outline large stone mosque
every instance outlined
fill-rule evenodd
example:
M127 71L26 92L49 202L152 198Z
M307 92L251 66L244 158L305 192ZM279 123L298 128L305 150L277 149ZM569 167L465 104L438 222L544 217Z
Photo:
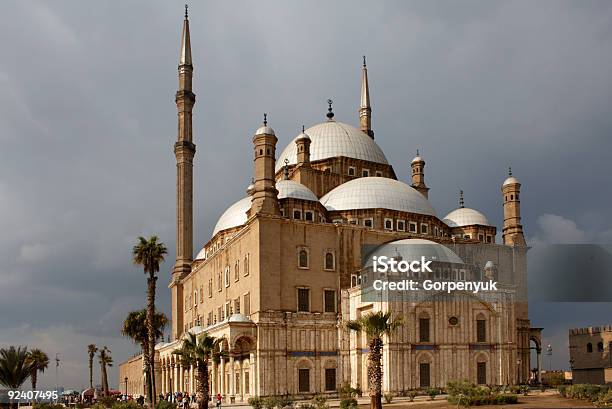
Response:
M157 392L195 391L194 367L184 367L174 352L187 332L204 333L222 339L221 348L228 353L210 368L211 394L221 393L228 402L242 402L252 396L287 395L306 398L315 394L335 395L340 387L347 383L367 391L367 343L363 335L348 332L345 322L372 311L390 311L403 316L404 326L385 340L383 351L383 390L398 394L414 388L442 387L450 380L467 379L475 383L500 385L524 383L539 373L531 367L540 367L540 328L531 328L524 291L527 249L521 225L519 194L521 183L511 174L502 182L500 196L504 214L501 243L496 239L497 229L481 212L464 206L462 196L457 209L440 218L428 200L429 189L425 181L425 160L418 154L410 163L410 185L400 180L375 140L365 58L361 71L361 96L358 128L336 120L330 102L325 121L305 129L277 156L277 136L265 119L252 138L253 176L245 197L228 207L218 220L211 237L193 257L193 169L197 138L192 132L192 111L196 100L192 85L193 68L188 19L185 15L178 71L178 136L174 148L177 164L177 226L176 259L169 286L172 296L172 338L156 346ZM465 266L479 277L496 277L501 290L487 296L434 294L419 300L380 301L363 296L363 251L368 246L382 252L392 249L405 257L435 254L439 262ZM132 394L144 394L141 356L120 364L120 389ZM538 355L537 363L530 362L532 348ZM450 271L450 279L464 279ZM399 173L407 171L408 165L401 165Z

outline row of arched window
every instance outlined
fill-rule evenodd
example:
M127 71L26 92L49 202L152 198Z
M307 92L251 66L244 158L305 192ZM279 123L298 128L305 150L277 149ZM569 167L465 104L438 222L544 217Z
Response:
M604 352L604 343L600 341L600 342L597 343L597 352ZM586 344L586 349L588 353L592 353L593 351L593 344L590 342ZM612 350L612 341L610 341L608 347L611 352Z

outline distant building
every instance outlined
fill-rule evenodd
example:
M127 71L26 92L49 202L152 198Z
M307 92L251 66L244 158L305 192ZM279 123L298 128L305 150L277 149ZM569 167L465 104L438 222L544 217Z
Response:
M605 326L569 329L570 362L572 366L572 375L574 384L586 383L593 384L597 384L612 383L612 325Z

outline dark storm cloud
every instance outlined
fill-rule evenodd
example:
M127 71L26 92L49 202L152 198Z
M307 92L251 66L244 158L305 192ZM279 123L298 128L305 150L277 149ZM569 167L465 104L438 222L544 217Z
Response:
M221 211L243 195L251 176L250 139L266 111L283 147L301 128L324 120L326 98L333 98L337 120L357 123L361 54L367 54L376 138L401 179L406 180L414 152L419 147L427 162L426 175L432 202L441 216L456 206L458 189L466 191L466 205L480 209L499 227L501 223L500 184L510 163L523 184L523 214L527 234L533 242L610 241L612 228L608 215L611 195L609 184L612 118L608 113L612 97L612 5L608 2L517 1L407 2L306 1L224 2L195 2L190 9L197 100L194 125L197 148L195 173L196 249L206 241ZM86 343L108 344L119 362L135 350L128 341L118 338L120 319L131 309L144 305L145 276L130 262L130 250L136 236L157 233L170 247L169 261L173 259L175 180L172 144L176 134L174 94L183 2L143 2L14 1L5 3L0 18L0 145L0 342L39 345L63 355L66 385L84 386ZM606 323L611 309L606 303L592 308L564 309L573 319L564 322L550 309L532 310L533 325L546 327L546 335L562 341L568 326ZM160 308L170 315L167 287L171 262L163 265L159 288ZM43 382L54 384L52 373L43 375ZM555 355L559 366L568 362Z

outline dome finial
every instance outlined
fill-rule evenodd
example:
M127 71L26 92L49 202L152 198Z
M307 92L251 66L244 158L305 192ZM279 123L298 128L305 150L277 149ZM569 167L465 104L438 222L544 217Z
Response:
M508 168L508 176L512 176L512 169L510 165Z
M263 125L266 126L267 126L267 113L264 113L263 116Z
M363 66L365 69L366 65L366 57L367 56L363 55Z
M417 147L416 151L416 155L417 157L420 156L419 150Z
M464 208L464 194L463 190L460 190L460 194L459 203L460 208Z
M289 170L288 163L289 165L289 160L286 158L284 161L284 179L287 180L289 179Z
M306 126L302 125L302 133L305 133L305 127Z
M185 19L188 19L188 4L185 4Z
M328 106L328 112L326 115L328 119L328 120L332 120L334 116L334 115L332 107L333 101L330 99L327 100Z

